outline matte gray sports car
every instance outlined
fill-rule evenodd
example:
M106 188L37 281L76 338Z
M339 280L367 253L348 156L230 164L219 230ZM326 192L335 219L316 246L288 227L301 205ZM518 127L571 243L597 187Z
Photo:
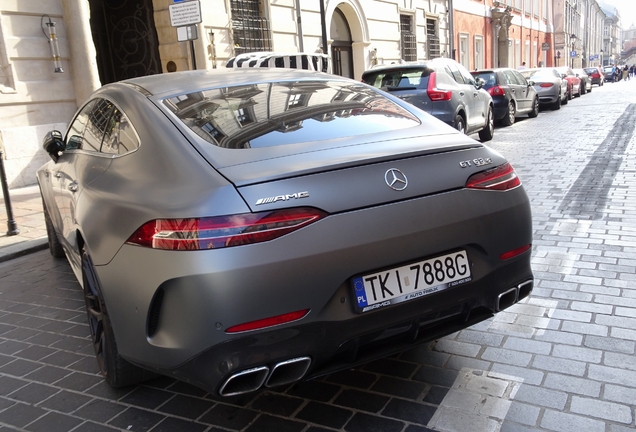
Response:
M53 160L38 171L52 255L67 257L84 290L89 323L99 365L108 383L117 387L138 382L159 371L225 396L286 384L350 367L438 338L487 318L527 296L534 286L530 263L532 235L529 201L515 172L504 157L405 102L357 81L314 72L271 69L187 72L143 77L104 86L79 110L65 135L53 130L43 142Z

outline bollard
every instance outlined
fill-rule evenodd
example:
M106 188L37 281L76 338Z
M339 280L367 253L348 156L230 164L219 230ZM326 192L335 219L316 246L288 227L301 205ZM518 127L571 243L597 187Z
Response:
M0 181L2 185L3 196L4 198L7 215L7 228L8 226L7 236L11 236L19 234L20 230L18 228L13 216L7 182L5 170L4 165L4 156L2 151L0 151Z

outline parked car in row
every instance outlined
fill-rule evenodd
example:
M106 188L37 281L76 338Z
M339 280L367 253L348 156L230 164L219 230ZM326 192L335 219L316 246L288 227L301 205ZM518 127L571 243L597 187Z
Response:
M538 68L522 70L520 72L528 81L532 82L535 89L539 97L540 104L549 106L552 109L556 110L560 109L562 104L564 105L568 103L568 83L555 68L547 68Z
M608 66L604 68L604 81L607 82L616 82L620 80L621 72L617 68L610 66Z
M581 89L580 93L585 94L592 91L592 84L591 79L586 73L584 69L573 69L574 74L581 80Z
M494 118L506 126L510 126L514 123L517 116L526 115L532 118L536 117L539 113L539 97L535 89L518 70L507 68L495 68L497 69L482 70L471 72L474 77L482 79L484 82L483 88L490 94L493 100L494 110Z
M568 99L572 99L574 97L580 97L582 93L581 84L581 80L576 75L570 67L564 66L555 68L560 73L562 78L566 80L568 84Z
M388 92L447 123L463 133L469 134L478 133L482 142L491 140L494 132L493 101L489 93L482 88L483 82L476 80L469 71L456 61L446 58L437 58L430 61L385 65L366 70L361 77L363 82Z
M603 86L604 82L604 73L602 68L600 67L589 67L584 69L586 73L591 79L591 81L592 85L597 84L595 85L602 86Z
M270 68L226 68L151 75L108 84L92 94L71 121L67 132L49 131L42 144L52 159L37 172L51 254L67 258L83 290L91 340L100 372L111 386L121 387L148 379L154 371L196 385L215 396L231 396L284 385L357 366L439 338L482 321L528 296L534 287L531 260L533 230L530 202L514 169L502 155L400 99L356 80L318 72ZM454 70L476 101L481 90L470 74L446 66L418 70L442 100L457 89L445 77ZM399 69L409 79L412 69ZM492 108L483 117L492 120Z

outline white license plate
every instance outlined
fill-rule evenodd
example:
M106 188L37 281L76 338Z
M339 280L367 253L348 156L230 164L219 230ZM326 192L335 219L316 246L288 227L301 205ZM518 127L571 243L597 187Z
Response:
M358 312L365 312L398 303L414 299L471 281L470 267L466 251L462 250L453 253L424 260L399 267L371 274L360 276L352 279L357 308Z

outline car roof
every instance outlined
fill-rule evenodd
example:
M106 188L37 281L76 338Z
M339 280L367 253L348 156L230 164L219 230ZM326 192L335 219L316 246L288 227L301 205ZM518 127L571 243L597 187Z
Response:
M335 81L350 80L347 78L313 71L279 68L242 68L238 69L220 68L221 69L186 71L151 75L130 79L107 85L106 87L118 84L123 84L142 92L149 96L165 97L178 94L186 94L206 89L230 86L269 82L314 80L329 81Z

